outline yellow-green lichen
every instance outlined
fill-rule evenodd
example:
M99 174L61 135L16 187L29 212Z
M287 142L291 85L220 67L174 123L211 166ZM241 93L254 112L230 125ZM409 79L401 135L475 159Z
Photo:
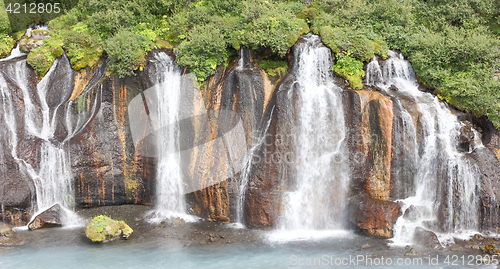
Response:
M128 238L132 234L133 230L123 221L118 221L114 220L109 217L102 215L100 215L92 219L92 220L86 227L86 236L94 242L104 242L109 241L118 237L121 235L124 238Z

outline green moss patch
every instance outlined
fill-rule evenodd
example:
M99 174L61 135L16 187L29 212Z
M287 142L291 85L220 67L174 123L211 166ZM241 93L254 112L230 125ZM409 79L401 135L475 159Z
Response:
M92 220L86 227L86 236L94 242L107 242L117 238L121 236L122 238L127 239L134 231L123 221L118 221L114 220L106 216L100 215L92 219Z
M284 61L276 60L277 61L271 60L259 60L257 59L256 61L260 68L262 68L266 73L269 77L282 76L286 74L288 70L288 62Z
M27 61L34 69L39 79L45 75L48 71L54 62L56 58L61 56L63 53L63 41L59 38L53 37L44 41L44 45L35 49L28 54Z
M348 80L350 84L353 89L362 89L363 86L361 78L363 77L365 73L363 69L363 62L352 57L348 55L343 55L341 54L336 63L333 67L333 70L339 75Z

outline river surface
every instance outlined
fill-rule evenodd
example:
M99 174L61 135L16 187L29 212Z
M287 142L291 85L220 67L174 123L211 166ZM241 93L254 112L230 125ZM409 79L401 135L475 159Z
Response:
M171 268L310 268L355 267L378 268L462 268L462 255L464 255L464 264L477 262L476 256L455 252L434 252L424 249L419 249L421 255L416 257L404 257L406 250L402 247L390 247L390 240L378 240L347 232L339 231L322 238L288 241L275 232L232 228L228 225L202 224L188 224L178 228L157 226L146 228L136 228L131 240L120 240L105 244L93 243L85 238L83 229L52 228L33 231L17 231L17 236L26 240L23 246L0 248L0 268L7 268ZM481 268L496 268L491 265L487 266ZM455 265L451 265L455 254Z

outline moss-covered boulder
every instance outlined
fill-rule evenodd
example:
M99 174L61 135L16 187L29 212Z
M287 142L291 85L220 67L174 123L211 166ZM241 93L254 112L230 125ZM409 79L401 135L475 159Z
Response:
M94 242L101 242L105 243L121 237L123 239L128 239L133 231L124 221L117 221L110 218L106 216L101 215L92 219L92 220L86 227L86 236Z

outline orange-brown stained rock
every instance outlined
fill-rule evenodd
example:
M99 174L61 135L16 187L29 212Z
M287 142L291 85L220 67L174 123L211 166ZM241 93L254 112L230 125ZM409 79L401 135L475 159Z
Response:
M490 131L490 138L487 144L485 145L489 148L494 152L498 160L500 161L500 136L499 131L493 130L495 131Z
M364 175L366 194L370 197L385 200L390 199L391 183L390 185L392 149L392 142L393 106L390 98L374 91L361 90L355 92L358 94L360 102L360 113L361 119L358 128L356 151L359 158L365 158L367 166L363 169L368 169Z
M69 100L74 101L86 88L92 79L94 75L94 73L97 67L91 67L93 68L88 67L77 72L74 78L74 86L73 91Z
M500 149L494 149L494 152L498 160L500 161Z
M261 72L250 68L236 69L236 62L227 68L218 68L215 75L211 78L202 92L204 100L194 100L195 115L200 113L201 109L205 109L209 112L204 120L197 120L193 122L193 129L195 133L193 141L199 146L199 141L207 141L203 146L193 147L189 162L189 178L197 182L190 182L191 188L196 185L209 186L188 195L188 200L194 213L210 220L223 222L234 221L239 185L239 177L241 173L241 162L245 152L251 148L255 138L253 133L259 128L266 97L266 90L270 91L269 87L265 88ZM242 132L227 132L241 127ZM241 158L234 157L235 149ZM267 99L271 94L267 92ZM238 136L243 133L244 137Z
M255 228L270 228L275 226L279 217L281 208L281 192L293 184L289 181L293 180L292 172L294 160L289 160L290 153L294 153L294 136L290 134L295 133L294 117L289 98L289 92L292 88L294 78L289 76L283 79L276 87L267 108L263 118L261 128L265 128L270 119L269 127L265 136L265 140L263 144L255 153L254 160L249 180L244 207L244 212L245 222L248 227Z
M371 198L365 198L359 200L351 201L351 207L354 207L351 212L350 220L355 226L368 235L377 238L389 238L393 237L393 227L398 217L402 215L400 205L394 202Z

